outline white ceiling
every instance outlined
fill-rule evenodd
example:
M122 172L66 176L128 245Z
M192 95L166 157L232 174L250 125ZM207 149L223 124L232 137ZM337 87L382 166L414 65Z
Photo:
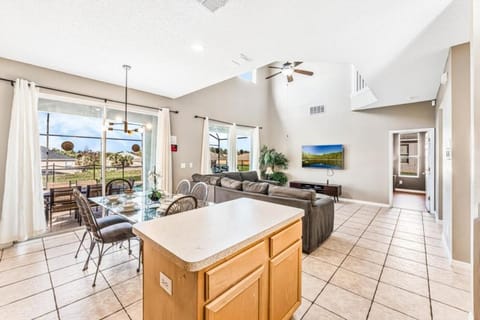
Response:
M300 0L231 0L213 14L195 0L1 0L0 5L0 56L90 78L123 85L124 73L121 65L127 63L133 66L129 76L130 87L175 98L211 85L273 61L294 60L352 63L358 67L377 96L381 105L395 104L414 96L416 101L434 98L448 47L467 41L469 34L469 0ZM240 52L254 59L239 66L230 61L239 59ZM191 49L192 44L202 44L205 48L204 52L196 52Z

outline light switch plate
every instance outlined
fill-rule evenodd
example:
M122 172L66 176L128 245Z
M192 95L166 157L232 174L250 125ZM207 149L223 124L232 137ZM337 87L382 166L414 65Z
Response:
M185 168L186 168L186 163L181 163L180 166L182 169Z
M172 295L172 280L166 276L166 275L161 272L160 273L160 287L164 289L169 295Z

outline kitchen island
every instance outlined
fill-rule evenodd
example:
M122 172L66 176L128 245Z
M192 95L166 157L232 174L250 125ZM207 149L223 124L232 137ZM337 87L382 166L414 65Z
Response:
M301 263L302 259L301 238L303 209L299 209L251 199L242 198L134 225L134 232L143 240L144 252L143 296L143 311L144 319L207 320L264 319L289 319L301 303Z

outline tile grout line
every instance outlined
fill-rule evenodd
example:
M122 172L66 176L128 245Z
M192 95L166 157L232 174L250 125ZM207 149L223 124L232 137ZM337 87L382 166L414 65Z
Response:
M326 282L325 286L323 287L312 302L312 305L316 303L315 302L323 292L335 275L340 268L343 263L348 257L353 249L371 224L374 221L378 214L381 210L381 208L378 208L373 216L370 220L369 224L366 225L365 229L354 243L350 249L345 255L345 257L336 268L336 269ZM339 228L352 217L360 211L364 206L360 206L357 210L353 212L351 216L340 225L338 226L336 230ZM322 306L318 305L319 306L338 316L339 316L344 319L346 319L331 310L330 310ZM311 306L310 306L305 313L304 316L307 314L311 307ZM339 288L349 292L351 291L341 288ZM336 287L338 287L333 284L330 284ZM303 319L303 315L302 318L300 319Z
M55 309L57 316L58 319L60 319L59 309L58 306L55 290L48 263L44 240L42 237L42 244L44 248L45 262L46 265L51 287L55 305Z
M422 219L422 227L424 235L424 239L425 257L425 263L427 279L428 294L430 310L430 316L432 320L433 318L433 308L432 304L431 291L429 274L428 259L428 255L425 238L425 229L423 212L421 213Z
M301 320L304 318L315 302L324 290L325 288L328 284L330 280L334 275L340 266L336 266L336 270L335 271L326 283L325 285L316 296L313 300L311 304L307 309L300 319ZM342 223L333 230L334 232L336 231L355 214L364 206L360 206L354 211L353 211L351 215ZM334 312L331 313L333 313L343 319L346 319L339 315ZM348 255L346 255L346 256L342 261L340 264L341 265ZM302 261L302 266L303 264L303 259ZM303 270L302 268L302 272L304 272ZM323 281L325 280L320 279ZM331 312L329 309L328 311ZM335 210L334 213L335 215Z
M385 267L386 262L388 258L389 253L394 237L395 232L402 213L401 208L397 217L394 230L393 230L391 239L385 257L377 283L372 297L370 302L370 306L368 311L367 314L366 319L368 319L370 315L375 299L381 280Z

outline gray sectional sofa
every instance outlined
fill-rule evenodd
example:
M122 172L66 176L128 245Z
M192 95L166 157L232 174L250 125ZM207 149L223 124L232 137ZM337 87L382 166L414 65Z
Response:
M244 197L300 208L306 212L303 218L302 242L303 252L310 253L315 250L322 242L328 238L333 230L334 220L334 201L329 197L321 195L317 195L314 190L308 190L285 187L281 187L258 179L257 173L255 171L246 173L242 172L207 175L203 175L195 174L191 177L194 183L201 181L206 182L209 186L209 201L217 203L228 201Z

